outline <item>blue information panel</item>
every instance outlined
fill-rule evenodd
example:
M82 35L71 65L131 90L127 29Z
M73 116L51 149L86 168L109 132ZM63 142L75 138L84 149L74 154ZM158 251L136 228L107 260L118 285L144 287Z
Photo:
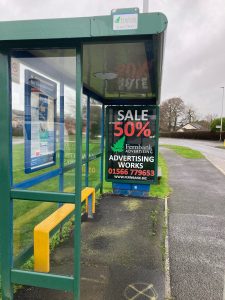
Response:
M29 70L25 70L25 146L25 173L30 173L54 165L56 162L56 106L57 84L51 80Z

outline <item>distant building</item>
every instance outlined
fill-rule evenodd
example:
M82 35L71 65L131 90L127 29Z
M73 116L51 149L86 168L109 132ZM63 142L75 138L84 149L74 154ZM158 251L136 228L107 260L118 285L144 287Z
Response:
M13 110L12 113L12 127L15 128L19 128L23 127L24 123L24 112L22 111L17 110Z
M187 123L187 124L178 129L177 132L193 131L208 131L208 129L197 123Z

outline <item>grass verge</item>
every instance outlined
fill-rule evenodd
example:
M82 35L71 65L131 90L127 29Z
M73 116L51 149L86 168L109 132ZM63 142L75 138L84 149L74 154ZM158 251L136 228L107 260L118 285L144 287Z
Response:
M177 154L185 158L190 159L200 159L205 158L203 154L200 151L194 150L188 147L173 145L161 144L163 145L159 145L162 147L174 150Z
M159 159L158 164L162 171L162 177L157 185L151 185L150 196L153 197L161 198L163 199L170 194L172 190L168 182L168 169L166 161L162 155L163 154L159 153Z

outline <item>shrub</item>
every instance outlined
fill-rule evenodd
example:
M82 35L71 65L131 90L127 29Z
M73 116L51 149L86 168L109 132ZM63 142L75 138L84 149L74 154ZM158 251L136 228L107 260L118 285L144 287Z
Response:
M219 118L217 118L213 120L212 121L210 125L210 127L211 131L215 132L219 132L221 130L218 128L216 128L216 126L220 126L221 124L221 119ZM223 118L222 121L222 131L225 131L225 118Z
M219 140L220 138L220 133L219 131L215 132L205 131L193 131L189 132L188 131L184 132L162 132L160 133L160 137L178 138L187 139L191 139L208 140ZM225 138L225 131L223 132L222 133L222 140L224 140Z

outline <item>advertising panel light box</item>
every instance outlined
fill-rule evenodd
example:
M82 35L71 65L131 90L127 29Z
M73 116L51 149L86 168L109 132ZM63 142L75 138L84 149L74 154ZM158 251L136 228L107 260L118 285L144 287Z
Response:
M158 108L155 106L108 106L106 111L107 113L107 129L106 152L106 180L111 182L132 183L140 183L144 184L155 183L157 180L157 172L158 140L157 136Z

